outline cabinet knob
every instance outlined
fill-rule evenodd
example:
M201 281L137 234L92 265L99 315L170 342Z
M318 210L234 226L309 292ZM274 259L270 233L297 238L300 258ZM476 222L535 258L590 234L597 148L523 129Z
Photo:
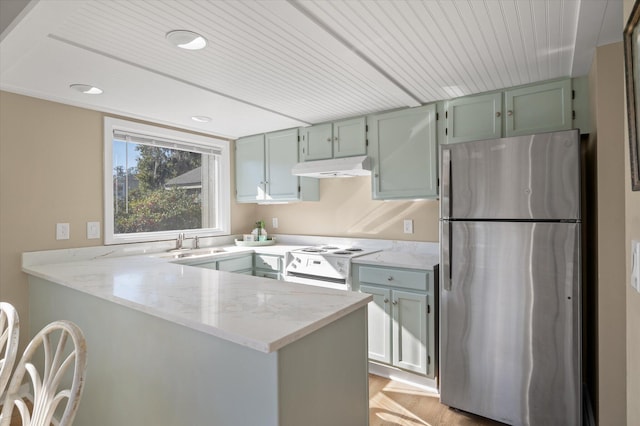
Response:
M396 301L395 299L392 303L393 305L397 305L398 303L397 299Z
M337 142L338 141L338 137L334 137L333 140Z
M507 113L507 115L511 117L512 115L513 117L513 111L511 110L510 109Z
M385 304L389 302L389 299L388 298L384 298L384 300L383 300Z
M501 117L501 112L499 111L497 112L495 113L497 114L495 114L497 118Z
M393 276L388 276L387 281L393 281L394 280Z
M328 139L327 137L327 142L332 142L332 138L330 136Z

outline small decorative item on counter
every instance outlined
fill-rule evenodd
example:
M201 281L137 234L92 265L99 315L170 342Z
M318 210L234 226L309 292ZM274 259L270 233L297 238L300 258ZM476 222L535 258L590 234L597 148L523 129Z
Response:
M244 234L243 237L243 241L251 242L255 241L255 238L253 234Z
M265 224L266 223L262 220L256 222L256 227L252 232L253 236L254 234L255 241L266 241L267 239L267 232L264 228Z

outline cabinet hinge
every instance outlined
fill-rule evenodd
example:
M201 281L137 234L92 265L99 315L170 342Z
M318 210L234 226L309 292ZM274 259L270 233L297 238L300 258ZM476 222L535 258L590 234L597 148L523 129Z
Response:
M301 186L298 186L298 192L300 195L301 191Z
M572 113L572 119L575 120L576 118L575 110L573 110Z
M427 363L430 364L431 364L431 358L429 355L427 358Z
M575 99L575 90L572 90L572 99Z
M448 119L448 111L445 111L445 118Z
M366 139L365 144L365 145L367 148L369 144L368 139Z
M431 310L430 305L427 305L427 314L430 314L431 312Z
M445 128L445 135L448 135L448 128Z
M298 138L298 142L300 142L300 136L299 134L297 140Z
M439 118L439 113L436 112L436 119L438 122Z
M368 125L365 125L365 131L368 132Z

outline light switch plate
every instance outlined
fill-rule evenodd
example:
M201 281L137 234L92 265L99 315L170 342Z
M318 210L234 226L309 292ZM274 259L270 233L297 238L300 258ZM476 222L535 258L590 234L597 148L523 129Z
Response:
M276 229L277 227L278 229L278 218L272 218L272 228Z
M56 240L68 240L70 237L70 224L68 223L57 223L56 226Z
M632 263L631 268L632 266L631 277L631 285L636 291L640 293L640 241L636 240L632 240Z
M100 222L87 222L87 239L99 239L100 237Z
M404 233L409 234L413 234L413 220L411 219L405 219L404 222Z

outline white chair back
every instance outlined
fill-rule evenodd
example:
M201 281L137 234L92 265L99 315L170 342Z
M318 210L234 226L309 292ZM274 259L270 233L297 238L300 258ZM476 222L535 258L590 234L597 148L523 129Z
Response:
M0 302L0 353L4 356L0 360L0 395L4 394L10 379L16 359L17 355L19 340L19 320L17 311L11 304L4 302Z
M8 388L0 421L1 426L8 426L15 406L19 410L23 426L50 426L52 421L62 426L72 425L82 393L86 368L86 341L80 328L70 321L62 320L53 322L46 326L31 340L17 366ZM54 416L59 404L66 399L66 404L58 422ZM30 387L30 404L25 403L23 383ZM35 356L38 360L36 364L43 362L43 371L39 372L33 361ZM66 388L63 382L68 376L67 372L72 373L71 383ZM25 373L28 373L29 381L25 380Z

